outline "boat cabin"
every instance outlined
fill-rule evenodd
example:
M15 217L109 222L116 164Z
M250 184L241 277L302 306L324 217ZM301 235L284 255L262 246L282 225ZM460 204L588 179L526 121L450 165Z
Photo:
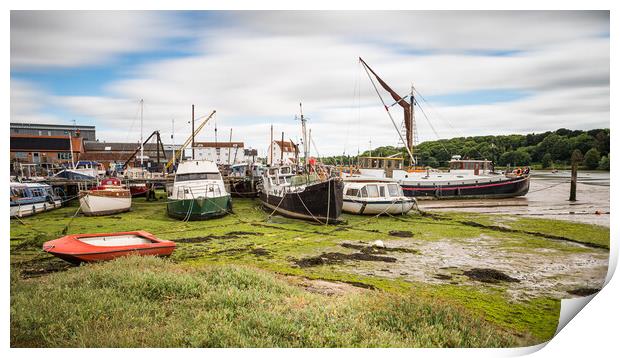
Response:
M493 165L491 161L487 160L477 160L461 159L461 156L456 155L451 158L450 164L450 172L457 174L471 174L476 175L487 174L493 171Z
M247 176L258 177L262 176L264 169L262 164L258 163L251 164L245 163L240 164L231 165L230 170L231 168L230 176L235 177L245 177Z
M359 168L363 175L369 175L377 177L383 177L383 175L373 175L368 172L384 172L386 178L392 178L394 170L403 170L404 164L404 159L401 157L359 157Z
M346 186L344 196L353 198L362 199L374 198L379 199L396 198L404 196L402 189L397 183L385 182L354 182L352 183L347 183Z

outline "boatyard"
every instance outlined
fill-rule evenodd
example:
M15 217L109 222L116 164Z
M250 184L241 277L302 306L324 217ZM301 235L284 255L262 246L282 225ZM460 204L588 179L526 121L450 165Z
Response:
M10 328L10 347L183 347L451 347L528 347L551 341L565 318L565 299L590 298L603 289L610 265L611 237L609 82L609 12L508 13L394 12L372 13L191 11L15 11L11 13L11 102L9 170L10 186ZM298 24L318 25L311 36L299 33ZM524 23L532 27L511 42Z

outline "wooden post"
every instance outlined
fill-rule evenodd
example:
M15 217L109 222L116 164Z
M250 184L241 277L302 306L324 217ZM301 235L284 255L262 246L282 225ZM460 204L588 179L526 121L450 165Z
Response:
M578 166L581 161L583 157L582 153L577 149L573 151L571 158L571 179L570 192L569 201L576 201L577 172Z

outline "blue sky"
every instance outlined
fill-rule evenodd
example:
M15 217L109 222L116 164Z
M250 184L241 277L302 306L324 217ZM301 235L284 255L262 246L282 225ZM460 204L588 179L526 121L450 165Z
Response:
M353 153L371 138L376 145L396 145L397 136L356 59L360 56L399 93L406 94L412 83L432 105L424 111L460 126L457 134L450 128L439 128L439 136L527 133L567 127L580 129L609 126L609 12L410 12L219 12L215 11L155 12L139 11L129 12L11 12L11 121L96 124L100 140L112 141L139 138L139 133L126 133L136 120L138 99L145 98L145 135L158 128L168 139L173 117L178 139L190 134L186 125L191 104L195 103L201 114L217 108L218 116L202 134L205 140L212 136L215 123L222 134L234 127L234 138L260 150L265 147L270 124L298 138L298 122L293 121L300 101L304 101L321 153L341 153L344 145ZM437 139L433 131L421 121L419 136L421 140ZM576 110L570 103L579 100L584 109ZM403 116L395 106L394 119Z

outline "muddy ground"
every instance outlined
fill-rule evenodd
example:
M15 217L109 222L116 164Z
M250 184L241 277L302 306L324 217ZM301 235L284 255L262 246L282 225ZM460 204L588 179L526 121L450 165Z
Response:
M306 258L295 263L303 267L338 264L348 272L369 276L388 278L399 278L412 282L438 283L460 285L502 285L513 299L522 300L545 296L561 299L584 295L584 293L597 291L602 286L607 271L608 259L608 250L588 248L581 244L569 242L556 243L555 248L546 248L516 249L506 245L511 241L518 244L516 239L490 237L484 234L477 237L432 241L409 239L385 241L385 248L376 248L370 243L362 244L345 242L341 246L355 251L350 253L323 253L318 256Z

